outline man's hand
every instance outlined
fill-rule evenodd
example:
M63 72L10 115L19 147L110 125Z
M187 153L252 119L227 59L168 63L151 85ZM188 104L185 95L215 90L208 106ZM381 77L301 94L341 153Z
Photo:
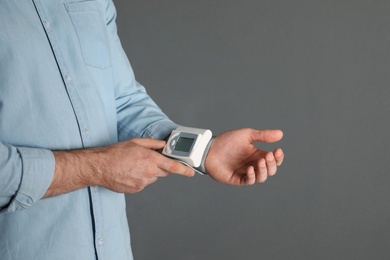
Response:
M243 129L226 132L220 135L213 141L205 162L205 167L210 176L214 179L222 183L234 185L251 185L255 183L261 183L265 182L268 176L273 176L277 171L277 167L283 163L284 155L282 149L278 148L273 152L269 152L259 149L252 144L255 142L264 142L269 143L276 142L282 139L283 135L282 131L278 130L265 130Z
M117 192L130 193L138 192L142 190L148 185L157 181L158 177L164 177L171 173L180 174L186 176L193 176L195 171L174 160L170 159L155 151L164 147L165 142L163 141L147 138L139 138L137 139L133 139L108 147L105 152L110 162L110 166L103 172L101 172L100 185Z
M135 138L106 147L65 151L54 151L56 165L53 180L44 197L49 197L69 192L89 186L99 185L116 192L127 193L133 193L141 191L148 185L156 181L160 177L166 176L170 173L175 173L187 176L193 176L195 171L174 160L168 158L156 151L164 147L166 142L148 138Z

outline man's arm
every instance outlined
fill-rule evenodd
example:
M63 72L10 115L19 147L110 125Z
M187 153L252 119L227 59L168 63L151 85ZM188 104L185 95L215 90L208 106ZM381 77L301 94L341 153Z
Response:
M133 139L115 144L107 147L66 151L55 151L54 154L56 163L54 175L52 182L44 196L45 198L69 192L89 186L99 185L116 192L129 193L133 193L141 191L148 185L156 181L160 177L164 177L171 173L177 173L186 176L193 176L194 172L189 168L176 161L169 159L154 150L163 148L166 142L158 140L146 138L141 139Z
M68 151L54 151L56 163L54 177L52 182L44 197L54 196L89 186L99 185L116 192L133 193L143 190L146 186L171 173L176 173L186 176L194 176L194 171L176 161L170 159L155 151L164 147L165 141L146 138L136 138L106 147ZM212 178L222 183L233 185L250 185L263 182L270 176L276 175L277 167L281 165L284 158L284 152L279 148L273 152L269 152L256 148L252 143L257 142L277 142L284 136L280 130L266 130L240 129L221 134L214 141L206 159L206 169Z

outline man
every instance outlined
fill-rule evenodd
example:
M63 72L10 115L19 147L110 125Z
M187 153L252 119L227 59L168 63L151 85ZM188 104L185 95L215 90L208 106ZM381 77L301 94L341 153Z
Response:
M121 46L117 35L115 21L116 13L112 0L12 0L0 0L0 217L0 259L132 259L126 215L124 193L136 193L170 172L193 177L193 170L156 152L165 145L164 141L172 130L178 127L158 107L135 80L131 67ZM282 149L269 152L258 150L252 142L274 142L283 138L280 130L264 130L242 129L222 134L215 139L211 146L205 161L205 169L212 178L223 183L234 185L248 185L265 181L267 177L275 174L284 157Z

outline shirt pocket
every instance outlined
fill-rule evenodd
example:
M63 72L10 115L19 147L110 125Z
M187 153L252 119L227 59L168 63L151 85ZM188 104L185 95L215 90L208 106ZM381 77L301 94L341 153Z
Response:
M101 6L98 2L90 0L91 1L86 1L66 3L65 5L73 25L78 38L84 62L89 65L102 69L107 68L111 66L111 57L107 32L102 11Z

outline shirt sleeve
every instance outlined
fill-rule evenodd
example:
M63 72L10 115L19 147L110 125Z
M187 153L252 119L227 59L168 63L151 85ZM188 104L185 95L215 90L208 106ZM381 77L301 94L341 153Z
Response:
M120 141L136 137L149 137L159 139L165 139L177 125L167 117L147 93L144 87L136 81L133 71L126 55L122 47L117 33L117 29L115 21L116 17L116 11L112 0L103 1L104 5L105 15L110 44L113 70L113 77L115 82L114 87L116 101L118 126L118 136Z
M5 144L0 141L0 214L17 211L30 207L42 198L51 183L54 173L55 162L54 161L54 157L51 151L45 149L21 147L17 147Z

